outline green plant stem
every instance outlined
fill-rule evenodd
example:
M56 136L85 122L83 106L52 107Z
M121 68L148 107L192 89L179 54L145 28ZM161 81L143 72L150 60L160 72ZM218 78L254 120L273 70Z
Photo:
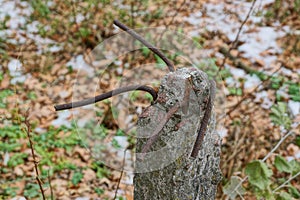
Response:
M284 140L285 142L285 139L293 133L295 132L292 130L290 130L285 136L281 138L281 139L273 149L261 160L264 162L272 155L275 150L277 150L277 149ZM248 176L247 176L245 177L241 180L241 181L232 191L232 192L236 192L238 188L242 185L242 183L248 179ZM296 177L293 176L291 180ZM278 190L277 188L274 190ZM286 184L286 183L287 182L283 183ZM298 172L297 174L299 175Z

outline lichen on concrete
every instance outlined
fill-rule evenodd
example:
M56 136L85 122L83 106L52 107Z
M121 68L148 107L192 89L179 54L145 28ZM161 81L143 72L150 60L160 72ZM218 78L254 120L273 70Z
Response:
M134 190L134 199L138 200L153 199L168 199L172 200L177 199L214 199L217 189L217 185L221 179L221 174L219 166L220 158L220 138L214 130L215 120L213 113L198 156L194 160L190 156L206 107L207 102L209 98L209 81L207 75L203 72L194 68L183 68L166 75L161 82L157 100L141 114L138 123L137 153L135 165ZM159 125L163 121L175 105L180 106L176 111L166 122L164 126L160 131L156 141L152 144L150 149L146 152L140 152Z

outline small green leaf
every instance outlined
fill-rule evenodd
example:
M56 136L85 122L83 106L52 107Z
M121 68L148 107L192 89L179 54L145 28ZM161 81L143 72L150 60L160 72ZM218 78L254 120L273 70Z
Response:
M148 57L150 53L150 50L146 47L143 46L142 49L142 54L146 57Z
M295 198L300 199L300 192L297 190L298 189L290 185L289 188L289 193Z
M24 153L16 153L12 155L9 160L7 164L9 168L10 167L14 167L20 164L23 164L25 159L28 157L28 154Z
M152 95L148 93L145 93L144 95L145 99L149 100L150 101L154 100L153 99Z
M117 140L114 138L113 138L112 142L112 146L117 149L120 149L121 147Z
M23 193L26 198L29 199L33 199L35 197L39 196L41 194L40 191L39 185L37 184L27 183L29 184L26 184L24 191L24 193Z
M245 189L244 189L241 184L240 186L241 178L236 176L232 176L230 179L230 180L223 188L223 190L224 194L229 195L227 196L231 199L236 199L236 198L239 194L242 195L245 193Z
M282 192L277 196L276 200L292 200L293 199L291 195L285 192Z
M165 66L166 65L164 61L158 56L155 54L154 57L155 57L157 66L161 68Z
M291 160L289 163L290 167L291 165L292 173L293 175L298 173L299 171L300 173L300 162L296 160Z
M299 148L300 146L300 136L296 136L295 143Z
M272 174L272 170L269 169L266 164L261 161L254 161L252 162L247 164L245 172L249 176L249 180L250 184L255 186L262 190L264 190L269 186L270 182L269 178Z
M83 174L79 171L76 171L73 175L71 181L73 184L73 185L77 185L81 180L83 178Z
M116 133L116 136L125 136L125 134L123 130L119 129L118 129Z
M95 188L94 191L99 195L103 194L104 192L104 190L100 188Z
M300 84L297 84L293 83L289 85L289 94L292 100L296 101L300 101Z
M282 102L278 102L278 104L271 107L271 111L270 116L271 119L274 124L284 126L288 130L291 125L291 120L287 112L287 107L286 103Z
M279 155L275 157L275 166L280 172L284 172L291 173L292 171L292 169L290 165L282 156Z

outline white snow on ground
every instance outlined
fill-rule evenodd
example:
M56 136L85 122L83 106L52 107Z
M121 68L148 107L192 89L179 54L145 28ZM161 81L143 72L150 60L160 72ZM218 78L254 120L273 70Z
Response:
M262 91L262 92L255 93L255 98L254 102L258 103L261 102L261 104L262 108L266 109L270 109L273 104L273 102L267 97L269 96L267 92L266 91Z
M27 20L26 18L30 16L33 11L33 10L29 5L27 2L18 0L12 1L10 1L0 0L0 21L5 21L5 20L9 15L8 21L7 19L6 26L10 29L17 29L21 26L23 26L25 25ZM22 7L20 7L16 5L20 5Z
M289 100L288 102L288 106L293 116L297 116L300 112L300 102L292 101L294 100Z
M290 32L290 28L286 26L281 27L278 22L273 23L272 26L260 26L256 24L262 22L266 9L263 7L275 1L273 0L259 0L256 3L247 23L244 26L240 35L239 40L245 42L237 49L242 52L241 56L249 59L253 63L260 59L264 64L263 69L266 70L265 73L271 75L268 69L272 69L277 60L276 54L280 54L282 50L277 44L276 40ZM193 36L199 35L206 30L213 32L219 31L223 33L232 41L234 40L240 27L251 7L252 3L245 0L233 0L226 3L222 1L217 3L207 3L203 4L203 9L184 18L185 21L195 26L195 28L189 34ZM228 87L240 87L240 83L239 79L245 79L244 89L251 89L261 83L260 79L255 75L247 75L244 70L235 68L225 65L226 68L229 69L233 77L229 77L225 81ZM261 106L265 109L269 109L273 104L265 91L260 93L256 94L255 102L261 102ZM299 102L289 101L289 107L295 117L299 112ZM287 88L280 88L276 94L288 99ZM291 75L292 71L282 67L281 73L285 75ZM258 11L262 13L260 15L256 15ZM235 12L236 16L230 14ZM300 74L300 69L296 71Z
M66 62L66 66L70 66L73 68L71 69L84 70L89 75L93 75L94 73L94 69L87 63L85 61L83 57L83 55L78 55L75 57L71 58L71 59L67 64Z
M57 113L58 117L57 119L53 120L51 124L56 127L58 127L64 125L65 125L65 126L70 128L71 126L70 120L67 119L70 118L72 113L69 111L61 111Z
M276 56L260 56L261 52L263 52L267 50L275 54L277 53L281 53L282 52L281 48L277 45L276 40L276 39L285 35L285 32L278 30L277 30L273 27L257 27L257 31L241 35L240 40L244 41L245 43L239 47L239 51L244 52L242 56L248 58L253 62L257 59L259 59L264 60L266 67L269 67L272 63L272 62L276 61Z
M29 38L34 41L38 48L38 53L49 51L52 52L56 52L62 49L58 43L50 39L41 37L38 33L38 26L43 26L39 22L35 21L31 22L29 20L33 10L32 6L28 2L19 0L11 1L0 0L0 21L4 22L6 20L5 24L8 28L4 30L0 30L0 37L7 40L8 42L16 45L20 44L24 44ZM50 27L43 27L47 30Z
M253 74L252 75L248 74L245 77L246 80L244 84L244 88L246 89L250 89L255 87L261 84L262 82L257 75Z
M12 59L8 64L8 68L11 76L20 76L21 74L22 63L17 59Z
M223 138L227 136L228 136L228 129L227 129L224 127L220 128L222 129L217 130L217 131L221 138Z
M203 18L203 11L196 12L187 17L184 18L185 21L195 26L195 30L190 31L190 35L195 36L206 30L213 32L219 31L222 32L232 41L234 40L240 27L241 23L245 18L251 6L252 2L248 2L239 0L236 0L226 4L223 1L216 4L208 3L203 4L203 8L206 12L206 14ZM268 4L273 2L273 0L261 1L257 1L253 11L248 20L249 24L245 24L240 35L239 40L245 42L244 44L239 47L239 51L243 52L242 56L248 58L253 62L258 59L264 61L267 68L276 61L276 56L272 55L268 55L260 56L261 52L267 51L274 53L280 53L281 51L280 47L276 44L276 39L283 36L290 31L288 26L282 27L266 27L260 27L255 24L261 22L263 19L263 13L259 16L254 14L261 10L264 13L263 7ZM240 20L234 19L230 12L235 12Z
M24 83L26 79L30 77L30 74L28 74L24 75L22 72L22 63L17 59L12 59L8 64L8 68L9 72L12 77L11 81L10 79L11 84Z

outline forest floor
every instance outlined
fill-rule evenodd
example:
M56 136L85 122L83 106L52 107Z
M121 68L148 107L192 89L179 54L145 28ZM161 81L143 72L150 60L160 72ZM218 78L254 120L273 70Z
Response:
M300 81L300 0L274 0L242 1L238 0L230 1L203 0L199 1L114 1L116 2L90 0L83 2L50 0L46 1L41 0L28 2L19 0L14 1L0 0L0 171L0 199L42 199L37 179L28 136L29 132L36 153L41 180L47 199L74 199L78 200L93 199L113 199L117 191L117 199L133 199L133 170L134 152L128 151L123 167L124 148L134 145L135 124L141 111L149 105L152 98L140 92L135 92L82 108L56 112L54 105L80 100L129 84L150 84L157 87L162 77L168 72L161 60L144 47L137 50L132 49L136 44L113 24L113 20L117 19L135 29L152 27L138 30L148 40L164 48L164 52L172 59L178 68L193 65L217 80L218 92L215 108L218 124L217 130L222 139L221 169L224 177L218 188L217 199L255 199L262 197L269 199L300 199ZM174 36L178 33L182 36L180 41ZM172 49L171 43L176 44L177 50ZM167 31L155 27L167 28ZM124 173L119 172L124 168Z

